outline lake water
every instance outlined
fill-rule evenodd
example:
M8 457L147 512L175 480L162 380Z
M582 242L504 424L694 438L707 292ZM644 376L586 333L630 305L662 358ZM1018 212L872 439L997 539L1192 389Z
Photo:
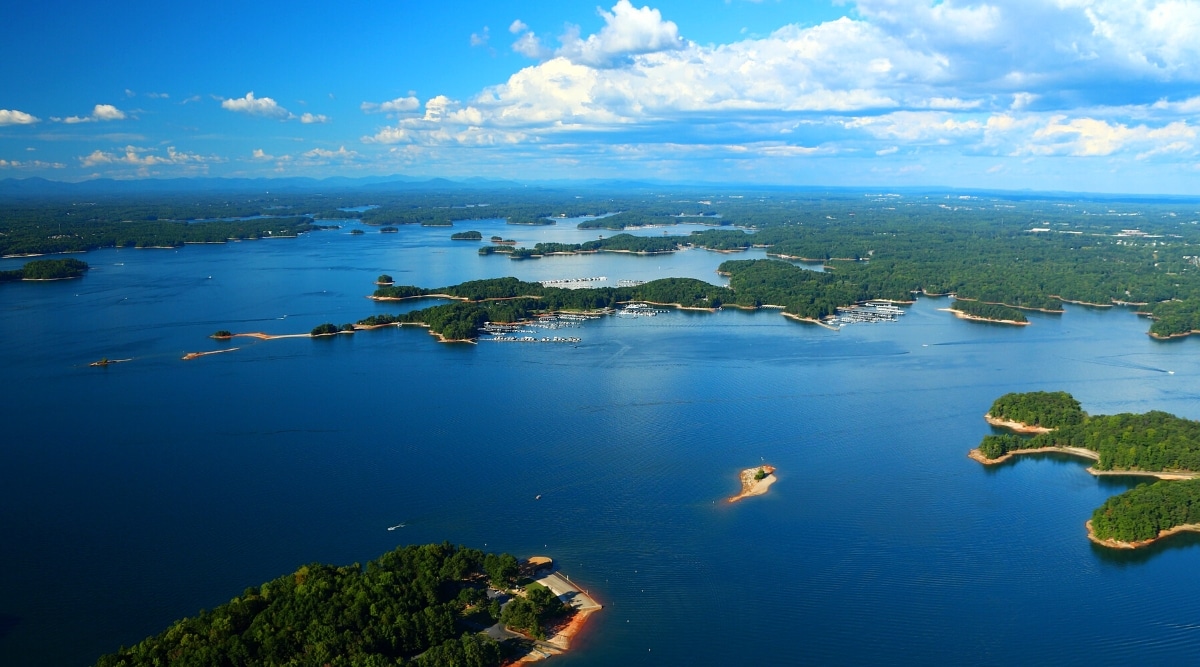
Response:
M1188 534L1136 554L1109 552L1087 542L1083 524L1094 508L1135 480L1091 477L1075 460L1046 455L987 470L965 456L990 429L981 418L993 399L1008 391L1067 390L1092 414L1159 409L1200 419L1198 341L1155 342L1132 313L1071 307L1062 316L1032 314L1026 328L963 322L940 310L949 300L923 298L896 324L852 325L838 332L788 321L775 311L674 312L650 318L596 320L574 330L579 346L530 344L441 345L421 329L386 329L329 339L216 342L206 337L217 329L295 333L401 308L366 300L379 273L427 287L510 274L530 281L605 275L609 281L685 275L720 283L713 270L726 258L762 257L762 250L732 255L693 250L667 256L589 255L523 261L476 255L477 243L450 242L450 231L474 229L531 244L541 240L580 242L601 232L474 222L448 229L405 227L395 234L348 235L350 227L287 239L164 250L104 250L80 256L94 267L83 280L0 285L5 438L0 455L0 665L81 665L307 562L364 562L402 543L447 541L524 556L546 553L605 605L557 665L759 664L1096 664L1190 662L1200 647L1200 540ZM779 479L768 495L728 505L739 470L762 461L777 465ZM239 350L183 362L183 353L231 348ZM102 369L86 365L102 357L134 360Z

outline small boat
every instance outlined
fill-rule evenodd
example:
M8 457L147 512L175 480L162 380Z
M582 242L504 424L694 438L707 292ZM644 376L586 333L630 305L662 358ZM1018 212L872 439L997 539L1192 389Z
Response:
M535 500L540 500L541 496L542 498L541 494L539 494L535 496Z

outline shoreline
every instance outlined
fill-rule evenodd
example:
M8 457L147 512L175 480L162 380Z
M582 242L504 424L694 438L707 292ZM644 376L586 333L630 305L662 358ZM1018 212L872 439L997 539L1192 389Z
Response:
M1049 296L1058 299L1064 303L1100 308L1112 308L1116 305L1115 303L1101 304L1075 300L1067 299L1057 295L1047 295Z
M1133 550L1146 547L1171 536L1184 532L1200 532L1200 524L1184 524L1167 529L1161 530L1157 536L1146 540L1129 542L1107 538L1098 538L1094 532L1091 520L1085 522L1088 539L1094 543L1108 548Z
M1030 324L1028 321L1024 322L1020 322L1013 320L998 320L972 315L950 308L937 309L939 310L953 313L957 318L965 320L1021 326L1026 326ZM1004 305L1002 304L994 304L997 305Z
M1053 310L1049 309L1026 306L1021 306L998 302L988 302L977 299L962 297L955 294L955 299L963 301L969 301L981 303L988 305L993 305L1002 306L1019 310L1035 312L1041 312L1051 314L1056 314L1060 315L1065 313L1064 309Z
M535 650L521 657L517 662L522 663L538 662L553 656L569 652L571 642L582 630L591 614L604 608L589 593L572 582L566 575L556 568L548 574L536 579L535 582L547 588L574 611L562 624L550 627L545 640L534 640Z
M839 329L818 319L802 317L798 315L784 312L782 315L787 318L797 322L814 324L834 331L839 331ZM770 306L762 306L766 308Z
M1025 434L1038 434L1047 433L1053 431L1054 429L1047 427L1026 424L1022 422L1007 420L988 414L983 415L986 422L993 426L1006 428L1015 432Z
M1168 340L1188 337L1188 336L1200 334L1200 330L1192 329L1191 331L1163 335L1152 332L1147 332L1150 337L1157 340Z
M185 354L181 359L185 361L192 360L200 357L236 351L241 348L235 347L226 349L202 352L193 352Z
M1049 453L1060 453L1094 461L1099 461L1099 453L1087 449L1072 447L1042 447L1044 448L1013 450L1008 452L1000 457L993 459L988 459L977 447L968 452L968 457L986 466L996 465L1005 462L1018 455ZM1200 477L1200 472L1178 471L1118 470L1098 470L1093 466L1088 466L1085 470L1094 477L1111 476L1130 476L1151 477L1163 480L1185 480Z
M1099 454L1088 449L1069 447L1042 447L1044 448L1012 450L997 458L993 459L988 458L977 448L971 449L968 453L968 457L986 466L995 465L1005 462L1018 455L1046 453L1062 453L1094 461L1099 461ZM1093 469L1089 467L1089 472Z
M764 495L772 484L777 480L775 467L768 465L762 465L742 470L739 474L739 480L742 486L741 492L737 495L728 498L728 503L733 503L748 497ZM754 479L760 470L767 473L762 479Z

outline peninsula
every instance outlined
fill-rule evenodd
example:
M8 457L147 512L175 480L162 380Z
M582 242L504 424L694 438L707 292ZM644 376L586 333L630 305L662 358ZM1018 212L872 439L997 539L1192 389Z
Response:
M340 664L350 655L354 664L485 667L538 660L564 652L588 616L602 607L544 558L530 559L523 567L514 557L443 543L400 547L363 566L337 566L313 563L242 593L225 604L173 623L166 631L98 659L97 667L136 667L163 664ZM320 591L321 604L313 604L313 591Z
M774 466L766 465L759 466L742 470L739 475L742 490L738 494L727 499L730 504L747 497L763 495L777 479Z
M980 302L980 301L956 299L947 310L960 319L1022 326L1029 325L1028 320L1018 309L1000 304Z
M1139 475L1161 479L1153 484L1144 484L1111 498L1095 511L1088 525L1089 538L1099 544L1116 548L1136 548L1185 530L1193 530L1200 522L1200 423L1155 410L1144 414L1086 415L1072 396L1064 392L1009 393L996 400L986 417L990 424L1035 436L1025 437L1012 433L985 436L979 447L970 451L969 457L986 465L998 464L1018 454L1059 452L1094 461L1087 471L1094 475Z

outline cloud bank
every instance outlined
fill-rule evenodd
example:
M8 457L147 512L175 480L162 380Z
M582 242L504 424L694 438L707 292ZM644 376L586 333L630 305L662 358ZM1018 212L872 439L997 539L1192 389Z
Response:
M614 156L633 146L652 146L661 156L682 158L698 153L802 159L834 155L897 160L918 154L1008 158L1071 157L1121 157L1136 161L1197 159L1196 115L1200 107L1200 3L1180 0L994 0L982 3L959 0L860 0L847 17L812 26L786 25L763 37L710 46L688 41L660 11L621 0L609 10L598 10L604 26L586 37L571 25L557 38L561 46L553 51L519 18L509 26L514 51L540 61L463 101L435 95L424 109L363 137L365 143L434 148L442 146L519 147L571 157L594 151L602 141Z

